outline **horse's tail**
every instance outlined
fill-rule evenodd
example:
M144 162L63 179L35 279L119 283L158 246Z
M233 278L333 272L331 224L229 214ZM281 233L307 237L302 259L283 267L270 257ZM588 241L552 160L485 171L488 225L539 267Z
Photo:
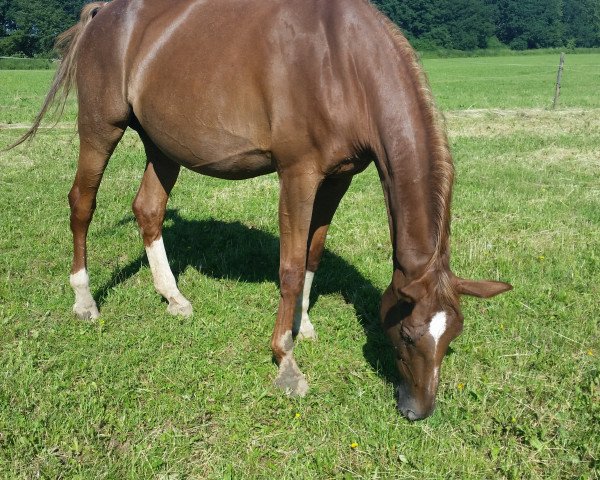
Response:
M59 53L61 57L60 65L56 72L50 89L47 94L41 109L37 115L33 124L27 132L20 137L17 141L6 149L10 150L35 136L42 121L49 109L53 106L58 120L64 111L67 99L75 84L77 64L76 60L78 47L82 34L89 23L106 2L96 2L85 5L82 9L79 22L69 29L58 36L54 47Z

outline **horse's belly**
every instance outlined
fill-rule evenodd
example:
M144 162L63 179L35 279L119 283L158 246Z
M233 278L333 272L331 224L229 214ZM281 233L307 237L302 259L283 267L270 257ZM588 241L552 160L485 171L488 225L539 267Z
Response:
M182 162L183 165L192 170L205 175L232 180L238 180L250 178L274 172L276 169L271 156L270 152L265 151L255 150L256 151L247 152L210 162Z
M265 174L274 172L276 168L271 153L268 149L265 141L261 141L251 128L235 133L235 129L231 128L222 129L214 126L208 128L204 125L196 125L192 122L179 124L169 121L168 115L157 114L153 117L144 112L139 117L141 127L153 143L170 159L191 170L205 175L232 180L250 178ZM164 120L159 123L148 119L156 117Z

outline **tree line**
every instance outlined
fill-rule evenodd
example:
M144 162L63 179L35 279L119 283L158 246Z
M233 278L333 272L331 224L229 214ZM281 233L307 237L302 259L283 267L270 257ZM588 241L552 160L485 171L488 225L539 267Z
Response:
M557 47L600 47L600 0L373 0L376 5L401 27L417 49L424 50L443 48L461 50L469 50L507 46L514 50Z
M52 54L53 45L57 35L69 28L78 20L80 11L83 5L88 2L84 0L0 0L0 56L47 56Z
M600 47L600 0L372 0L375 4L401 28L418 50L448 49L471 50L482 48L499 48L505 46L518 50L553 47ZM0 56L51 56L54 41L57 35L75 23L85 0L0 0Z

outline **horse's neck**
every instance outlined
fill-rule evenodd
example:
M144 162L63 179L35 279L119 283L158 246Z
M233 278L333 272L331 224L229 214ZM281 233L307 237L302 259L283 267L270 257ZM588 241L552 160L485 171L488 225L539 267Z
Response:
M439 180L436 174L436 163L428 144L422 137L423 133L417 132L412 142L392 142L385 146L384 152L377 160L378 168L382 182L388 212L393 252L394 270L399 271L407 283L422 276L435 258L444 259L446 247L444 243L448 240L440 234L439 229L446 229L447 215L443 214L440 222L438 191L435 184Z
M437 114L425 76L409 44L397 28L383 16L379 16L385 27L377 43L379 49L387 49L386 58L397 60L378 65L376 76L369 76L371 71L367 69L365 85L374 85L368 118L372 119L370 143L375 154L387 204L394 257L394 267L408 282L420 278L431 265L445 267L448 262L447 248L449 224L449 207L452 185L453 169L446 136Z

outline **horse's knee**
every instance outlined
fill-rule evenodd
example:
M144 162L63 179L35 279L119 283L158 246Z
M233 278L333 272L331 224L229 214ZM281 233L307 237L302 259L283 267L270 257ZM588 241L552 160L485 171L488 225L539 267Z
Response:
M305 273L303 268L299 266L282 266L279 273L280 277L280 288L282 296L286 297L289 296L295 298L299 296L302 291Z
M160 237L163 215L163 210L145 201L140 197L136 197L132 205L132 209L144 238L145 243L149 244Z
M96 203L95 198L86 197L81 194L78 188L74 186L69 193L68 197L71 211L71 225L72 229L76 229L80 227L87 227L91 221L94 212L96 207Z
M76 203L80 196L80 191L77 185L75 184L74 184L69 192L68 197L69 207L70 205L71 211Z

